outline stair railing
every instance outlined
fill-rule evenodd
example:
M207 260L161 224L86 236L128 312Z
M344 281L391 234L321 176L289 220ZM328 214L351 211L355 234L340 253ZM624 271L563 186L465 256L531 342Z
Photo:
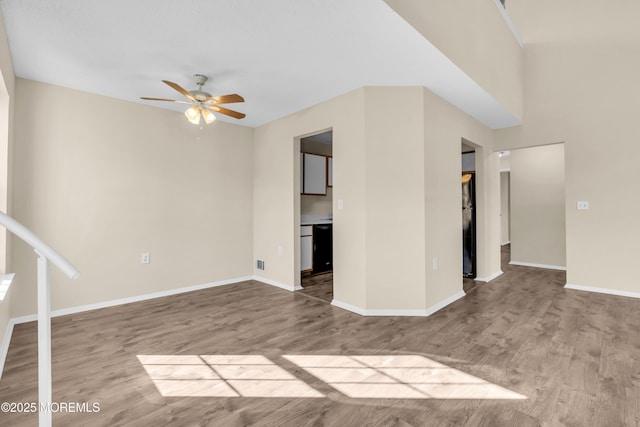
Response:
M50 427L52 423L52 413L51 409L52 397L51 350L51 313L49 275L49 260L71 279L77 279L80 273L70 262L39 238L29 229L11 217L0 211L0 224L32 247L38 256L37 265L37 310L38 332L38 393L39 427Z

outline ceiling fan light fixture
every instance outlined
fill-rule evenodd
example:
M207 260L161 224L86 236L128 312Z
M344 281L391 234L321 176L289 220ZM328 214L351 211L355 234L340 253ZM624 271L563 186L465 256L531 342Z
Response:
M197 105L193 105L184 112L185 116L188 120L191 123L196 125L200 123L200 109Z
M201 111L202 116L204 119L206 124L209 124L216 120L216 117L210 110L202 108Z
M207 125L213 122L218 118L213 112L219 113L237 119L245 118L245 114L221 106L218 104L225 104L243 102L245 101L243 97L237 94L232 94L217 96L212 96L209 92L205 92L202 87L207 80L207 77L201 74L195 74L194 80L199 89L188 91L176 83L166 80L162 80L162 82L186 97L188 101L181 101L165 98L158 98L140 97L144 100L172 102L188 104L193 104L184 113L189 122L196 125L200 125L201 115Z

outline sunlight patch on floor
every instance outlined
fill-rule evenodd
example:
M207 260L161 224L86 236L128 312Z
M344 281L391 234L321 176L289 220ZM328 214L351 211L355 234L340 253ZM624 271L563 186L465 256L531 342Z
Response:
M348 356L313 355L284 355L285 358L349 397L354 398L466 399L526 399L526 397L497 385L419 355L370 355Z
M261 355L138 355L138 359L162 396L171 397L195 396L202 397L301 397L311 398L324 397L324 395Z
M419 355L286 355L281 356L349 398L415 399L500 399L519 400L527 397L487 381ZM263 355L138 355L138 359L162 396L171 397L199 396L206 397L267 397L316 398L326 396Z

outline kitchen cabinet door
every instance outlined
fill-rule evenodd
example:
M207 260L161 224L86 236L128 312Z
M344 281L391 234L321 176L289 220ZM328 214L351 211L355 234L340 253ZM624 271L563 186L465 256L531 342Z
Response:
M300 260L301 264L301 271L307 271L312 270L313 266L313 235L301 236L301 256Z
M327 185L328 187L332 187L333 186L332 184L333 166L332 157L327 157Z
M304 153L303 182L303 189L302 194L317 195L326 195L327 189L327 175L326 156Z
M302 153L300 153L300 192L301 194L304 193L304 154Z

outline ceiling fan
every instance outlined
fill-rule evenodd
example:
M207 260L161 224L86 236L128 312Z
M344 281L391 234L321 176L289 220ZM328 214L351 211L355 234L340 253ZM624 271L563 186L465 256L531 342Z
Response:
M207 124L212 123L216 118L213 112L223 114L238 119L244 118L245 114L222 107L221 104L244 102L244 98L240 95L234 94L219 96L213 96L209 93L203 90L202 87L209 78L201 74L196 74L192 77L199 89L188 91L172 81L161 80L166 84L186 97L188 101L182 101L163 98L140 97L144 100L173 102L177 103L192 104L192 106L185 111L185 115L189 122L198 125L200 122L200 115Z

